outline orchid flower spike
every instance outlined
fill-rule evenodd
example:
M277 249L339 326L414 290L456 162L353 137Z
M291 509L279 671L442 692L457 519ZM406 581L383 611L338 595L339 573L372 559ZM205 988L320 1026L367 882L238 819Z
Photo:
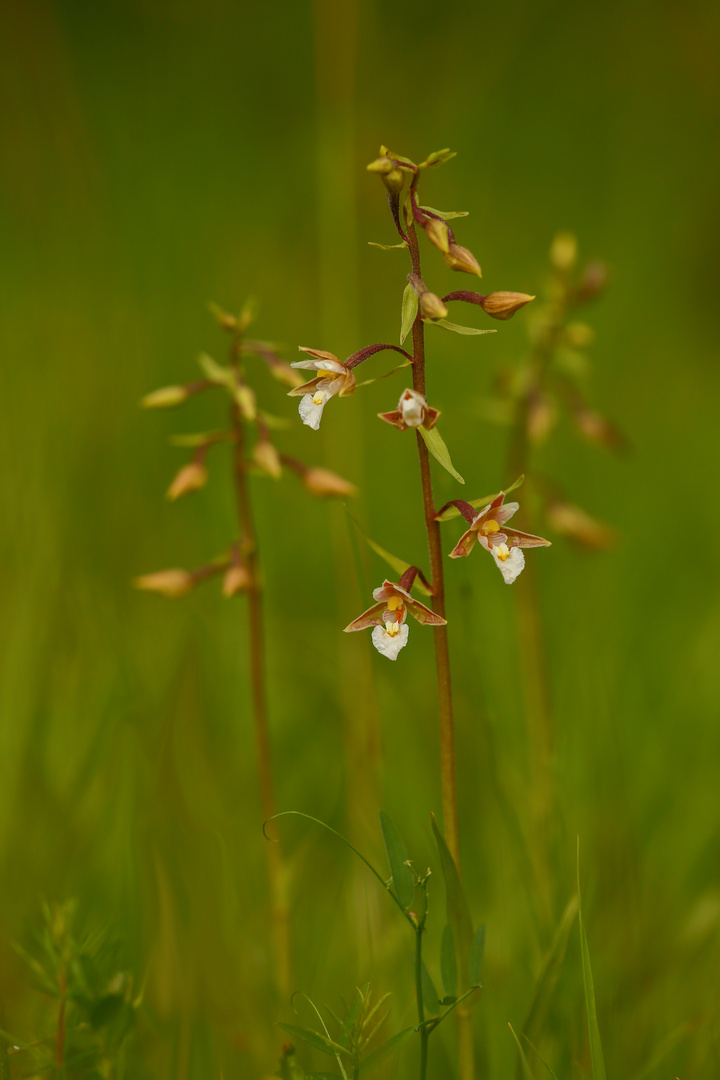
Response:
M513 584L525 566L523 547L550 546L550 541L543 538L506 527L505 523L515 514L519 507L517 502L503 504L504 492L500 492L492 502L479 511L463 500L455 500L440 511L437 517L450 505L456 506L470 524L470 528L464 533L450 554L451 559L468 555L477 541L492 555L506 583Z
M337 394L344 396L354 393L356 384L354 373L332 353L300 346L300 350L315 358L291 363L292 368L316 370L321 373L312 380L292 389L287 396L296 396L303 395L299 405L299 413L303 423L314 430L318 430L325 405L329 399Z
M407 644L409 628L406 622L408 611L420 624L434 626L446 625L446 620L412 597L409 591L419 570L415 567L410 567L403 575L399 583L395 583L385 580L381 586L372 593L376 603L347 626L345 632L357 631L373 626L372 641L376 649L390 660L396 660L401 649Z
M427 429L434 427L440 414L438 410L429 407L424 396L413 389L406 389L401 396L396 409L390 412L377 414L381 419L403 431L409 428L418 428L422 426Z

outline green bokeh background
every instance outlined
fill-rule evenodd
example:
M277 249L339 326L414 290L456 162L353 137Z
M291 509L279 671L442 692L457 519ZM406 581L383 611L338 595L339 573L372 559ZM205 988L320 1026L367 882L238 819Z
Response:
M134 1053L150 1076L263 1078L274 1070L290 1005L273 1001L263 846L248 691L244 602L225 602L212 585L173 605L130 589L133 575L168 565L197 565L223 548L235 530L230 474L218 452L208 488L171 506L162 494L183 458L167 436L216 425L216 401L194 401L181 413L141 413L136 401L152 387L193 378L200 350L222 359L226 344L204 305L209 299L235 310L250 292L262 299L258 336L347 354L370 341L396 341L406 255L369 248L366 241L395 242L380 183L363 170L382 141L415 159L446 145L460 153L425 183L430 205L472 211L457 234L481 259L486 289L543 290L550 240L560 227L577 233L583 256L604 258L614 284L588 317L594 328L592 400L629 434L633 452L620 460L578 441L565 424L541 454L541 464L579 504L620 530L612 552L589 557L560 540L536 559L552 678L556 738L553 888L558 916L574 889L575 834L581 834L584 904L609 1076L711 1078L720 1072L717 1018L720 906L717 763L720 746L717 275L720 241L718 157L720 9L713 3L446 3L249 4L220 0L14 0L0 14L2 276L0 654L0 993L5 1025L20 1036L42 1035L43 1006L11 944L38 915L41 901L77 897L83 921L112 927L146 996ZM267 585L268 661L278 807L319 815L382 860L376 809L392 814L419 866L434 864L428 813L440 810L431 634L416 627L396 666L372 653L366 635L340 636L385 570L368 552L359 579L343 507L311 501L293 478L252 482ZM479 1076L509 1077L517 1054L506 1023L521 1028L545 945L519 833L530 802L514 595L480 557L448 565L464 875L475 919L489 927L484 991L475 1012ZM378 993L393 990L392 1028L413 1022L409 942L390 905L344 851L302 822L281 826L289 865L295 987L334 1006L368 978ZM353 511L383 545L411 561L427 562L412 443L375 421L402 389L402 375L328 407L319 435L299 426L294 405L260 372L260 401L293 422L277 439L283 451L335 469L362 487ZM524 313L491 336L469 340L429 330L428 391L471 497L502 484L507 433L477 418L497 364L523 354ZM574 933L540 1048L559 1076L590 1076L577 938ZM426 280L439 293L468 285L428 251ZM438 871L428 949L434 971L443 913ZM453 1075L451 1026L435 1047L437 1075ZM383 741L379 777L367 765L374 724ZM414 1075L413 1047L385 1075ZM461 494L445 474L437 476L438 502ZM379 356L367 376L391 366Z

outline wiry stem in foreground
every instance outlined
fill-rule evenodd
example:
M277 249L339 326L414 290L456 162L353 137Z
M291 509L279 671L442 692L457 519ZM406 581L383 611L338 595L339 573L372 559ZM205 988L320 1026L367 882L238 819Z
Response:
M256 538L247 479L244 426L239 406L235 402L232 407L231 420L235 439L233 472L239 525L239 550L249 572L250 582L247 590L251 693L258 757L258 764L263 821L275 814L275 802L266 692L262 595ZM270 892L277 989L281 997L288 997L290 990L289 919L285 890L284 873L279 845L275 843L265 843ZM232 366L238 381L241 344L239 337L234 343L231 356Z

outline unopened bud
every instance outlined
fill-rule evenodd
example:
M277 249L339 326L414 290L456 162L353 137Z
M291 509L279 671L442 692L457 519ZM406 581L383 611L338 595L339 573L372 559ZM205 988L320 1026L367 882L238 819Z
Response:
M615 541L615 532L607 525L599 522L577 506L561 502L553 502L546 508L546 518L551 527L561 534L587 547L599 550L605 550L611 547Z
M382 177L387 190L393 194L399 194L403 189L405 181L405 176L402 170L398 168L391 169L393 170Z
M222 585L222 592L225 597L229 598L243 591L247 591L250 587L252 583L252 578L249 570L244 564L238 563L234 563L227 570L224 575Z
M208 303L208 308L215 317L219 325L224 329L230 331L235 331L238 327L237 319L232 315L226 312L214 302Z
M529 441L535 444L544 442L557 421L557 408L554 400L545 395L535 393L528 403L526 428Z
M187 400L191 395L186 387L177 385L179 386L169 386L161 388L143 397L140 403L143 408L165 408L177 406Z
M450 269L475 274L480 277L482 276L481 268L474 256L469 250L455 243L452 243L445 255L445 260Z
M208 479L208 473L204 463L197 461L193 461L181 468L174 478L167 492L167 497L173 501L182 495L204 487Z
M501 320L506 320L512 317L523 306L535 299L534 295L505 291L498 291L485 296L481 303L483 310L492 317Z
M435 218L427 218L423 225L426 234L429 240L446 255L450 249L450 244L447 225L442 221Z
M572 269L577 260L577 241L574 235L568 232L564 232L556 235L552 243L550 251L550 260L553 267L557 270L562 272L566 272Z
M276 380L292 388L295 388L303 384L304 378L297 372L285 361L278 359L274 359L271 363L268 359L268 364L272 375Z
M189 571L179 568L172 568L135 578L133 583L136 588L146 591L156 592L170 598L180 597L191 591L195 583L193 575Z
M366 166L366 171L374 172L386 176L396 169L394 162L388 156L381 156Z
M585 302L594 299L603 291L607 284L608 274L606 265L598 260L589 264L583 272L576 293L576 301Z
M567 345L573 348L583 348L592 344L595 338L595 332L589 325L579 322L569 323L564 329L563 334L564 341Z
M585 407L575 410L575 420L579 430L583 436L591 442L601 444L616 451L626 449L626 440L624 436L607 418L597 411Z
M241 384L235 388L235 399L239 408L242 417L249 421L254 421L257 414L256 399L253 390L245 384Z
M277 450L273 444L267 439L261 439L257 441L253 450L253 459L255 463L260 469L276 479L280 478L282 471L281 461Z
M322 468L308 468L302 475L302 480L307 490L312 494L319 497L354 497L357 493L357 488L351 483L330 470Z
M427 291L420 296L419 301L420 310L423 317L432 320L445 319L448 314L448 310L443 302L436 294Z

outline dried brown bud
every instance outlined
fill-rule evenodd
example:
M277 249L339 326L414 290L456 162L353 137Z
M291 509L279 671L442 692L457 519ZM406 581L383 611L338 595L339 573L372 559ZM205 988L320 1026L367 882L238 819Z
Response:
M572 269L577 260L577 241L574 235L568 232L564 232L556 235L552 243L550 251L550 260L553 267L560 272L566 272Z
M552 502L546 509L547 521L555 531L587 547L599 550L605 550L611 547L615 541L615 533L609 526L597 521L579 507L562 502Z
M224 574L222 586L222 592L225 597L229 598L243 591L247 591L250 587L252 583L252 578L249 570L244 564L238 563L233 563Z
M187 569L173 568L145 575L135 578L133 583L135 587L142 590L156 592L170 598L180 597L191 591L195 583L193 575Z
M485 296L481 303L483 310L492 317L501 320L506 320L510 318L523 306L535 299L535 296L527 294L507 291L498 291Z
M256 465L264 472L276 479L280 478L282 471L280 456L274 445L267 439L260 439L256 442L253 452L253 459Z
M357 488L351 483L332 471L324 468L308 468L302 475L302 480L309 493L319 497L354 497L357 493Z
M450 244L447 225L442 221L435 218L428 218L422 223L427 237L433 245L445 253L447 260L447 254L450 249Z
M448 314L448 309L439 297L432 292L426 291L420 296L419 301L420 310L423 317L432 320L445 319Z
M161 388L143 397L140 403L143 408L164 408L177 406L185 401L191 396L191 392L186 386L169 386Z
M475 274L480 277L482 276L481 268L474 256L469 250L455 243L452 243L445 255L445 260L450 269Z
M199 461L193 461L181 468L174 478L167 492L167 497L173 501L182 495L204 487L208 479L208 473L204 464Z

